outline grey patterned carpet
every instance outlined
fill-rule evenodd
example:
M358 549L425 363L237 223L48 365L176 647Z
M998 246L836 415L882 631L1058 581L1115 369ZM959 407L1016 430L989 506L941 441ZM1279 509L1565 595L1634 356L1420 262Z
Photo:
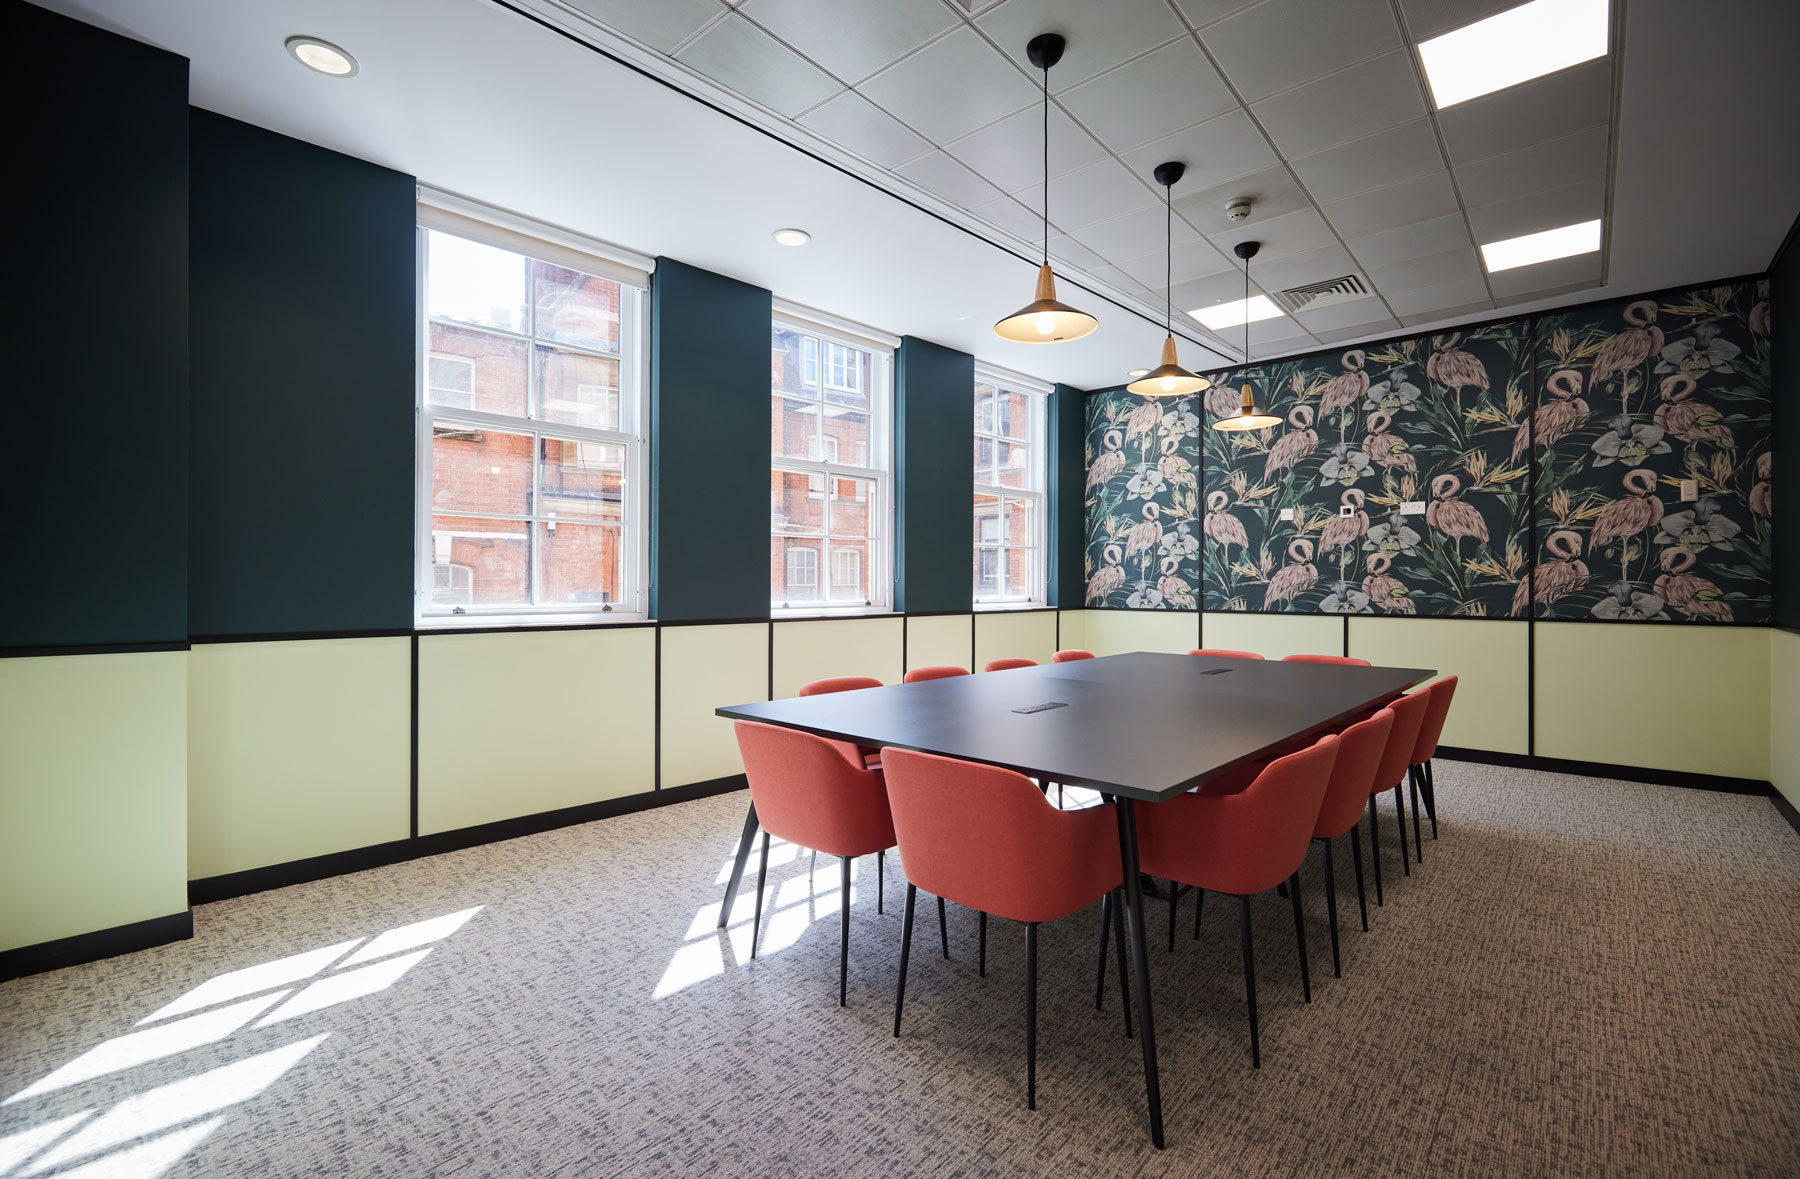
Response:
M1272 894L1256 903L1264 1068L1250 1069L1234 911L1212 898L1200 943L1188 941L1189 899L1175 955L1161 949L1167 907L1153 905L1149 924L1170 1148L1149 1148L1137 1043L1122 1038L1114 974L1103 1015L1091 1006L1097 911L1046 928L1041 938L1039 1110L1023 1107L1022 931L993 923L986 980L975 975L975 914L951 909L951 963L938 957L933 920L918 928L903 1039L890 1036L902 876L889 859L886 915L875 914L872 859L858 866L848 1010L836 1007L837 865L822 861L809 894L806 857L777 846L761 956L748 962L748 894L727 938L712 920L746 796L726 796L198 908L194 941L0 985L0 1175L984 1175L1773 1176L1800 1171L1800 841L1767 800L1440 762L1441 837L1403 879L1389 811L1384 813L1387 904L1357 929L1348 854L1339 857L1345 976L1331 978L1318 853L1305 874L1315 1002L1302 1005L1289 908Z

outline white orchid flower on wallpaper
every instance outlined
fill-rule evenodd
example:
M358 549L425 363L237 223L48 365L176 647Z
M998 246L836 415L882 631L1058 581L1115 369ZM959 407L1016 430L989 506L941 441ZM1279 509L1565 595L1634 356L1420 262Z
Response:
M1733 361L1742 353L1739 346L1721 335L1721 328L1717 323L1706 321L1696 326L1693 336L1672 341L1662 348L1655 371L1659 373L1677 372L1697 379L1708 371L1729 372Z
M1611 585L1606 595L1591 608L1592 616L1610 620L1630 620L1645 621L1666 619L1663 600L1655 594L1636 590L1628 582L1618 581Z
M1662 427L1649 423L1636 423L1627 415L1622 414L1610 419L1607 430L1592 443L1590 449L1596 457L1592 466L1599 467L1609 465L1615 461L1631 467L1641 465L1648 456L1670 453L1671 447L1664 439L1665 432Z
M1695 553L1710 547L1728 550L1732 547L1730 541L1742 531L1739 524L1719 512L1716 502L1710 498L1702 498L1690 510L1665 515L1654 541L1659 544L1674 544Z

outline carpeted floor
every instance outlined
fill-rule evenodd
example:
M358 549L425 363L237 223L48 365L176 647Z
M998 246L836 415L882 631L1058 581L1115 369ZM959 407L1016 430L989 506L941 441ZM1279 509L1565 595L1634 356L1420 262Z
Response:
M1190 898L1174 956L1163 951L1166 905L1149 911L1169 1149L1148 1145L1138 1045L1122 1038L1115 973L1102 1014L1092 1008L1097 910L1044 929L1041 942L1039 1110L1023 1107L1022 930L993 923L986 980L975 974L975 914L951 909L951 963L937 956L935 920L921 907L903 1039L890 1036L903 878L889 859L886 915L875 914L872 859L858 865L848 1010L836 1007L837 870L823 859L809 895L806 857L777 846L760 958L748 961L748 892L727 937L712 926L746 796L721 797L198 908L193 941L0 985L0 1175L769 1175L1668 1176L1800 1174L1800 840L1766 799L1439 762L1442 836L1403 879L1390 811L1383 811L1387 904L1359 931L1348 854L1338 857L1345 975L1332 979L1317 850L1305 874L1315 1001L1303 1006L1288 903L1270 894L1255 904L1264 1068L1250 1069L1234 906L1210 899L1201 942L1189 941Z

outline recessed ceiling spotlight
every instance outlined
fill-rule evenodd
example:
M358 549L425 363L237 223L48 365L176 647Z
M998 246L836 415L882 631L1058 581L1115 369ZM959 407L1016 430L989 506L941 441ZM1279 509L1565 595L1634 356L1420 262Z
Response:
M359 66L354 57L340 47L315 37L296 35L285 40L285 46L290 54L303 65L315 71L334 77L351 77L359 72Z
M1601 246L1602 220L1594 220L1481 245L1481 250L1486 268L1490 273L1598 251Z
M774 240L781 245L792 247L798 247L807 244L810 239L810 234L803 230L796 228L783 228L775 231L772 235Z
M1127 371L1127 375L1132 378L1139 378L1147 375L1150 370L1140 368Z
M1217 331L1222 329L1279 317L1285 314L1267 296L1258 294L1246 300L1235 300L1189 311L1189 315L1211 330Z
M1418 49L1436 108L1440 109L1605 55L1609 39L1609 0L1535 0L1420 43Z

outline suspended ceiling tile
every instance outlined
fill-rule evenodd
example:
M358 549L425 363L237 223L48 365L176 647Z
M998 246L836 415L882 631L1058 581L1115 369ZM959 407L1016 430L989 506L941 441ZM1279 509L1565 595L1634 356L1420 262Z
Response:
M1362 269L1343 247L1334 243L1320 248L1266 260L1260 253L1252 262L1253 275L1260 286L1272 290L1282 290L1317 282L1333 280L1356 273ZM1231 262L1238 264L1234 255Z
M1236 109L1237 103L1225 83L1190 38L1183 38L1061 93L1060 101L1114 152L1122 152L1205 119Z
M1244 298L1244 279L1241 271L1232 271L1179 283L1173 289L1174 305L1179 313L1190 313L1197 309ZM1223 329L1222 337L1234 345L1241 340L1241 328ZM1253 281L1250 288L1252 295L1263 292L1261 286Z
M1347 241L1348 248L1364 266L1375 268L1389 267L1399 263L1468 247L1470 243L1470 231L1462 213L1453 213L1444 216L1398 227Z
M1239 224L1254 225L1295 211L1312 207L1312 202L1285 167L1278 166L1199 191L1191 191L1186 180L1176 189L1175 212L1203 233L1210 235L1227 231ZM1227 215L1227 207L1238 198L1252 201L1252 208L1247 222L1232 222Z
M1430 121L1420 119L1292 161L1294 169L1303 184L1322 205L1421 175L1442 171L1445 163Z
M1427 110L1410 52L1401 48L1257 102L1251 109L1283 154L1290 158L1302 156L1426 116Z
M1440 110L1438 117L1452 162L1459 163L1522 149L1587 128L1609 124L1611 115L1612 80L1610 59L1601 58Z
M1093 277L1110 285L1121 293L1133 296L1148 302L1161 303L1161 296L1155 295L1141 283L1115 266L1104 264L1093 271Z
M1359 237L1455 212L1460 208L1449 172L1438 171L1322 205L1325 217L1344 238Z
M1228 259L1205 240L1196 239L1176 246L1166 253L1160 246L1155 252L1118 263L1119 268L1144 285L1160 300L1165 287L1165 271L1169 280L1176 284L1234 269L1235 259Z
M1165 239L1165 224L1164 211L1160 206L1150 205L1123 216L1092 224L1081 229L1078 236L1086 246L1110 258L1137 258L1161 249ZM1196 240L1198 236L1178 215L1173 221L1171 239L1177 246Z
M1482 270L1474 249L1466 247L1379 268L1371 268L1366 272L1376 288L1392 301L1392 295L1397 292L1461 281L1481 280Z
M1379 336L1398 330L1401 326L1399 321L1390 316L1385 316L1379 319L1341 329L1316 329L1314 333L1321 343L1327 345Z
M1401 11L1405 19L1408 32L1415 41L1423 41L1519 5L1524 0L1400 0Z
M858 6L853 19L847 19L842 0L743 0L738 10L844 81L855 83L957 24L956 15L937 0L889 0ZM636 6L648 9L661 7L662 2L642 4Z
M1182 191L1209 187L1276 167L1280 160L1245 111L1238 109L1183 129L1121 154L1126 164L1139 174L1149 178L1158 164L1173 160L1188 165L1182 182Z
M1496 297L1502 299L1520 299L1599 285L1602 275L1602 253L1597 252L1503 271L1489 275L1489 283Z
M1601 126L1519 150L1455 166L1455 171L1464 199L1471 207L1502 203L1581 181L1605 178L1609 161L1609 127Z
M833 142L879 165L891 168L931 150L931 144L854 91L845 91L804 114L799 121Z
M1041 181L1044 165L1044 110L1040 107L1029 107L944 146L945 150L1003 190L1015 191ZM1051 176L1058 176L1101 159L1106 153L1096 140L1054 105L1049 110L1049 164Z
M1476 299L1465 303L1437 307L1417 313L1402 316L1401 320L1403 327L1416 328L1426 325L1487 318L1496 306L1490 299Z
M1065 235L1058 236L1053 228L1048 250L1053 260L1059 263L1066 263L1080 269L1091 271L1108 264L1106 257L1073 238Z
M1150 191L1114 160L1108 158L1051 180L1050 217L1053 222L1072 232L1148 205L1154 200ZM1039 183L1014 192L1014 197L1040 213L1043 208L1043 185Z
M1378 331L1385 327L1396 326L1395 321L1388 315L1379 299L1372 295L1364 298L1335 304L1314 310L1303 309L1295 313L1295 318L1316 335L1328 332L1359 331Z
M677 59L727 87L779 113L792 117L842 89L838 82L812 66L750 22L735 14L711 27L681 50Z
M857 86L867 97L934 142L946 143L1035 101L1040 90L1011 65L972 29L965 26L939 38Z
M899 174L952 203L971 209L990 203L1003 195L999 191L961 164L940 151L934 151L895 169Z
M1196 29L1201 29L1260 0L1176 0L1184 16Z
M1261 265L1279 258L1338 244L1337 239L1320 215L1313 209L1305 209L1262 221L1256 218L1224 231L1210 236L1210 241L1228 256L1238 242L1252 240L1261 241L1261 250L1251 264L1253 275L1260 282Z
M1253 102L1402 44L1389 0L1336 0L1326 5L1313 0L1267 0L1204 29L1201 39L1246 101Z
M1435 315L1441 318L1457 314L1459 309L1475 303L1490 304L1485 284L1480 277L1464 277L1447 282L1384 292L1385 299L1393 312L1404 320L1409 316Z
M1106 0L1105 4L1086 0L1007 0L977 18L977 25L1020 65L1036 73L1027 60L1026 46L1035 35L1048 32L1061 33L1068 41L1063 59L1049 73L1052 92L1056 94L1144 52L1184 34L1186 30L1164 0Z
M1605 206L1605 180L1597 178L1500 204L1470 208L1469 218L1477 243L1485 244L1602 218Z
M710 21L722 16L725 11L715 0L667 0L654 4L645 4L637 0L568 0L571 5L602 23L666 55Z
M1285 315L1256 322L1250 326L1250 340L1253 356L1266 357L1304 351L1316 346L1317 340L1290 317ZM1226 338L1241 345L1243 337L1242 326L1224 332Z
M1028 242L1041 244L1043 232L1041 216L1009 197L1002 198L975 207L970 210L978 216Z

